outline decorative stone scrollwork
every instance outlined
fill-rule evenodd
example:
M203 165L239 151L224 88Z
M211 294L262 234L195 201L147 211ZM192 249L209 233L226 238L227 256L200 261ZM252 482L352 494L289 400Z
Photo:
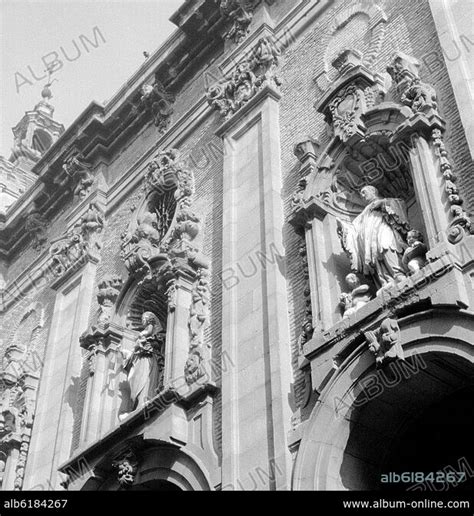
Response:
M279 52L272 40L269 38L265 37L260 39L252 51L249 58L245 59L237 65L229 80L211 86L207 91L207 98L208 102L212 107L220 112L225 118L229 118L254 96L259 91L268 84L272 84L278 87L281 85L281 81L276 74L275 70L278 64L278 60Z
M90 171L91 165L86 162L83 157L82 154L77 152L66 159L62 167L63 171L74 184L74 195L81 199L85 198L92 188L94 178Z
M171 121L171 116L174 111L173 104L175 100L175 96L165 90L164 86L156 79L153 85L145 84L141 87L141 94L140 103L143 108L152 114L155 125L162 134L168 129Z
M258 4L260 3L260 0L220 0L220 10L222 15L230 23L230 28L225 32L224 37L227 39L231 39L234 43L238 44L245 38L248 33L250 24L253 17L253 12Z
M100 306L98 320L100 324L108 323L112 315L113 308L121 289L123 281L121 277L117 275L107 275L98 285L99 291L98 289L97 299Z
M459 243L463 238L466 233L469 234L473 232L473 229L470 218L466 212L462 208L463 201L455 184L456 178L452 168L444 142L442 132L438 129L432 130L432 140L436 153L439 158L439 164L441 172L445 182L445 190L448 195L448 201L450 205L450 214L452 219L447 230L448 236L448 240L453 244Z
M398 323L395 319L387 318L381 324L378 330L365 332L365 336L368 342L370 352L375 355L377 368L384 366L393 361L404 360L404 355L401 343L400 329Z
M142 275L146 279L151 279L152 275L150 264L154 259L179 257L191 259L197 251L193 243L200 230L200 219L191 209L194 190L194 177L191 171L187 169L181 161L177 150L171 149L159 153L149 164L144 180L141 208L135 209L128 230L122 234L122 247L121 256L128 270L132 274Z
M112 462L112 466L117 472L117 479L120 485L124 489L128 489L133 485L138 468L139 461L135 452L131 449L128 449L123 452Z
M192 304L190 310L190 316L188 324L190 335L190 346L189 355L185 365L185 378L187 383L191 384L195 382L200 378L206 375L205 362L206 357L204 347L204 330L208 322L210 294L209 289L209 271L203 268L198 270L196 281L192 295Z
M83 260L90 259L98 260L101 247L99 236L102 231L104 224L103 214L100 209L95 203L91 203L86 213L81 218L75 226L63 236L52 242L50 249L51 264L56 276L60 276L79 265Z

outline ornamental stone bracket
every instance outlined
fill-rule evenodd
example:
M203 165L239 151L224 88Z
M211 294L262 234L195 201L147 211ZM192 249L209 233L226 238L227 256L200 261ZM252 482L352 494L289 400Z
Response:
M54 183L61 187L68 186L73 192L75 197L77 197L82 200L90 193L95 178L91 172L91 165L86 162L82 153L76 150L74 151L65 159L59 176L55 178Z
M260 91L268 85L278 88L282 83L276 72L280 53L271 37L266 36L261 38L253 48L248 57L237 64L229 79L218 83L208 88L206 95L209 105L216 110L227 120Z
M311 363L311 375L313 388L320 393L330 378L348 357L369 349L375 357L377 367L383 367L393 360L403 359L402 343L397 338L397 325L392 321L408 314L427 311L439 307L456 311L467 308L470 302L465 280L462 271L466 256L462 259L448 250L445 243L429 253L428 262L424 267L391 286L380 291L375 298L367 302L357 310L325 331L318 328L314 330L313 337L303 345L303 356ZM307 367L307 361L302 366ZM469 254L468 261L472 259Z
M120 293L123 283L122 278L117 275L107 275L98 283L98 291L97 298L99 305L99 312L97 320L99 324L105 324L109 322L112 316L115 303Z
M396 320L389 318L385 318L382 322L378 330L365 332L365 336L368 342L369 349L375 358L377 368L380 368L396 360L404 360L404 355L400 335L400 329Z
M25 215L25 231L33 243L33 248L37 251L41 251L45 246L47 241L46 230L48 224L47 220L35 206Z
M85 213L73 227L62 236L52 242L49 251L50 256L48 267L52 272L56 280L51 286L55 288L67 278L89 261L96 263L100 260L100 253L102 246L101 239L101 235L104 225L104 221L102 209L95 203L90 203Z
M118 483L122 489L129 489L133 485L137 471L139 462L137 455L134 449L130 447L122 451L112 462L112 467L116 470Z
M170 125L171 123L171 116L174 111L173 104L175 100L175 96L167 91L159 80L156 78L153 84L144 84L140 89L140 109L151 114L155 125L157 127L160 134L164 134Z
M228 28L224 34L224 38L231 40L236 44L240 43L245 38L249 32L249 27L252 20L254 11L261 1L262 0L220 0L220 4L219 6L222 17L226 20Z

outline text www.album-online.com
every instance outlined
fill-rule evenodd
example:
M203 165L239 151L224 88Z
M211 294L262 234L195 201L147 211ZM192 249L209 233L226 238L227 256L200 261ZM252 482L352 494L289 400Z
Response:
M348 509L470 509L470 502L466 500L453 500L449 501L435 500L427 500L429 499L408 501L402 500L396 500L381 499L370 501L352 500L347 500L342 502L343 508Z

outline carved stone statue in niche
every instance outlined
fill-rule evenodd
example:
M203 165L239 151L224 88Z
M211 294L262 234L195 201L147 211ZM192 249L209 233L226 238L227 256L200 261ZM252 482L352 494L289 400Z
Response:
M369 291L370 287L366 284L362 285L358 277L353 273L349 273L345 278L347 286L352 290L348 293L341 293L340 302L343 312L343 317L345 318L354 313L372 299Z
M408 246L403 255L403 262L404 264L410 272L415 272L421 269L426 263L426 256L427 248L424 242L422 234L417 230L410 230L407 235L407 240Z
M141 406L156 394L162 381L163 365L164 360L163 351L165 337L163 329L156 315L151 312L144 312L142 316L142 330L137 338L136 343L132 352L128 350L121 350L125 360L124 369L128 376L132 406L132 411ZM123 414L120 418L124 418L128 414Z
M369 185L362 188L360 194L367 204L363 211L350 224L337 219L337 230L343 248L350 258L352 270L366 276L373 277L375 284L380 288L385 287L405 276L402 258L406 247L405 236L409 229L404 203L401 199L391 198L382 198L374 186Z

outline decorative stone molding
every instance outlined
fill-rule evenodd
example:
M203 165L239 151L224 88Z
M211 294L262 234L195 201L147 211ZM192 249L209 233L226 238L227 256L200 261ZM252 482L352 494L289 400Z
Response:
M141 95L140 102L141 107L152 115L155 125L160 133L163 134L168 128L171 122L171 116L174 111L173 104L175 100L175 96L167 91L166 90L160 81L156 80L153 84L144 84L140 90Z
M98 289L97 299L100 306L98 319L98 323L103 324L108 323L112 315L113 308L120 292L123 282L121 277L117 275L107 275L98 285L99 291Z
M190 335L190 346L189 355L185 365L185 379L188 384L194 383L200 378L206 375L205 364L206 356L204 348L204 330L209 318L209 304L210 300L209 283L209 273L206 269L202 268L198 270L197 277L192 296L192 304L190 310L190 315L188 324Z
M43 247L47 239L46 236L47 219L34 207L25 217L25 230L28 235L33 241L33 247L36 251L40 251Z
M261 0L220 0L220 10L222 15L227 21L230 26L225 33L224 37L231 40L238 45L246 36L249 32L249 26L253 18L253 12Z
M365 332L365 336L368 342L369 349L376 359L376 364L378 368L386 365L391 362L399 360L404 360L404 354L401 344L400 329L396 319L386 318L381 324L378 330Z
M432 132L432 142L435 148L435 152L439 159L440 170L443 176L445 189L450 207L450 215L452 219L447 229L448 237L448 241L454 244L459 243L463 238L465 234L473 234L473 229L469 215L462 209L463 200L455 183L456 177L452 169L444 143L442 131L435 128Z
M420 63L418 60L401 52L396 52L392 58L391 63L387 68L387 72L389 73L396 85L400 96L400 102L405 105L411 108L413 112L422 112L432 108L437 113L437 100L436 93L433 87L428 84L422 82L419 75Z
M209 105L220 112L227 120L255 95L255 94L269 84L272 84L278 87L282 84L275 71L277 66L280 53L271 39L267 37L264 37L259 40L248 58L239 63L236 67L229 80L215 84L208 89L206 94Z
M24 350L14 349L6 354L7 364L1 378L0 413L0 451L4 454L6 463L11 462L8 469L13 478L8 479L15 491L22 490L25 467L29 448L39 377L39 373L24 372L18 353L22 355ZM19 450L17 459L11 452L13 448ZM15 370L16 374L7 374L11 372Z
M67 177L63 181L64 183L69 181L74 185L73 187L74 195L82 199L86 197L91 190L94 180L94 176L90 173L91 165L85 161L83 155L77 152L67 158L62 166L63 171Z
M138 468L138 464L139 464L137 456L133 450L130 448L121 453L112 463L112 467L117 471L117 479L120 485L124 489L128 489L133 485Z
M298 348L300 352L302 352L304 344L310 340L314 332L312 321L312 315L311 294L309 276L309 270L308 265L306 245L304 241L299 248L299 254L302 261L302 265L304 281L303 298L304 296L305 305L304 316L302 326L302 331L298 339Z

